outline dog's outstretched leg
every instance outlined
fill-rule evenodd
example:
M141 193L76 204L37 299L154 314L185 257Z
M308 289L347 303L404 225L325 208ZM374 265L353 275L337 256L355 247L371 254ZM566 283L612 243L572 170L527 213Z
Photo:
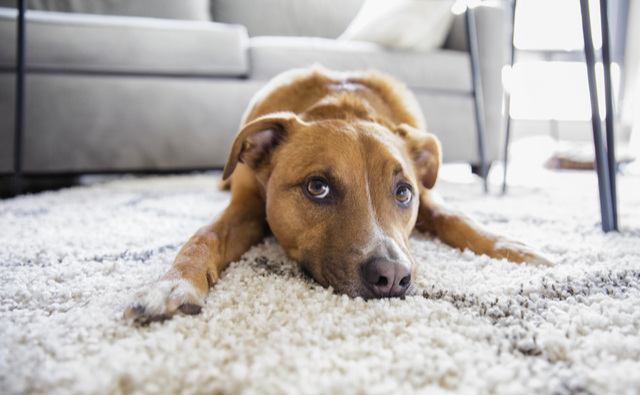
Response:
M416 228L421 231L434 233L447 244L462 250L467 248L479 255L485 254L493 258L500 259L504 258L515 263L528 263L548 266L552 266L551 262L540 252L522 243L488 231L475 221L465 214L446 205L440 196L431 191L424 190L420 197L420 205Z
M144 291L137 294L132 302L125 310L125 317L137 323L144 324L155 321L162 321L177 313L188 314L199 314L202 308L210 287L216 283L222 271L232 262L238 260L243 253L263 239L266 224L264 201L253 185L233 180L231 203L214 222L200 229L185 244L178 253L170 270L159 280Z

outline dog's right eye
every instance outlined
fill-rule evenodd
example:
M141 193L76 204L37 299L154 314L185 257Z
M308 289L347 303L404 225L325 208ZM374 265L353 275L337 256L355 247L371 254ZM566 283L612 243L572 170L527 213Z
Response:
M306 187L307 191L312 197L320 199L325 198L329 194L330 190L329 186L325 180L315 178L308 181Z

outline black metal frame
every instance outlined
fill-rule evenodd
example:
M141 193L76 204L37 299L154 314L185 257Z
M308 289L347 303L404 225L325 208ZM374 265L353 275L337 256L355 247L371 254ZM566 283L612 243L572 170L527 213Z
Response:
M480 174L483 179L485 193L488 193L488 184L487 175L488 171L486 159L485 138L485 114L484 99L479 64L479 54L477 36L477 32L475 16L475 11L472 7L467 7L466 16L467 27L469 46L471 61L475 103L478 139L478 145L480 160Z
M605 121L606 127L606 141L603 139L595 72L595 49L593 44L588 0L580 0L584 43L584 50L587 69L590 96L596 163L599 186L600 205L603 231L607 232L618 229L617 197L616 184L617 163L615 157L614 124L614 115L610 67L611 63L610 50L609 25L607 0L600 0L600 5L602 40L602 53L604 69L606 113ZM506 190L507 162L510 133L510 96L506 98L506 112L507 116L504 151L504 167L503 194ZM515 51L514 36L514 27L511 33L512 53L511 65L513 68ZM515 14L517 0L513 0L513 28L515 25Z
M17 44L16 48L17 54L16 77L15 125L14 148L14 173L12 179L12 186L16 195L22 193L22 176L23 178L22 164L24 120L25 84L25 49L26 29L25 16L27 5L27 0L18 0L18 11L19 9L17 28Z
M589 85L596 161L596 168L598 176L600 203L602 222L602 229L606 232L614 230L618 231L617 214L616 175L617 168L614 149L614 126L613 101L611 89L610 60L610 49L607 4L607 0L600 0L602 41L602 49L604 69L606 112L605 120L606 126L606 144L603 138L599 107L595 69L595 50L592 38L591 24L588 0L580 0L584 41L584 47Z
M607 156L609 179L609 185L611 200L612 222L612 230L618 231L617 189L616 181L617 169L617 162L615 156L615 149L614 126L615 116L613 102L613 96L611 82L611 47L608 12L608 4L607 0L600 0L601 25L603 45L602 50L604 74L605 101L606 107L606 115L605 119L606 129L606 136Z
M508 156L508 147L510 139L510 129L511 125L510 108L510 99L512 87L509 87L509 91L505 95L505 113L506 117L505 136L503 159L503 180L502 193L506 194L507 178ZM515 21L517 0L512 0L511 37L511 55L510 70L512 70L515 62L515 46L514 42L515 36Z

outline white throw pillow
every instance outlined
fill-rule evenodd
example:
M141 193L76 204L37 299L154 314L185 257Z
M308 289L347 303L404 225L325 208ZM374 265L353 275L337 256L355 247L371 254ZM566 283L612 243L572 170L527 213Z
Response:
M391 47L417 51L427 51L439 48L443 45L451 26L454 16L451 9L456 0L366 0L357 15L342 35L337 39L344 40L367 41Z

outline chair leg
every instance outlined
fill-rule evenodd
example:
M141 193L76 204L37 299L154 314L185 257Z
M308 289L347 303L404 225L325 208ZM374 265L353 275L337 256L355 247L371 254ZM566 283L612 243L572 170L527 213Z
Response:
M508 91L505 96L505 108L506 116L505 137L503 159L503 171L504 169L503 180L502 193L506 195L507 183L508 150L510 138L511 119L510 114L511 91ZM515 51L516 49L514 44L515 22L515 17L517 2L517 0L513 0L512 7L513 7L512 11L511 40L511 70L512 72L515 61Z
M612 196L611 184L609 178L609 174L608 163L606 159L606 149L602 134L602 129L599 111L595 70L595 52L592 37L589 7L589 0L580 0L584 41L584 45L591 104L592 120L592 124L594 139L596 162L596 168L598 177L599 187L600 204L602 221L602 229L606 232L614 230Z
M478 50L477 33L475 21L475 10L472 8L467 8L466 17L467 15L467 27L471 59L472 71L476 109L476 114L478 137L478 146L480 159L481 175L483 179L485 193L488 193L487 173L488 174L487 168L485 144L485 121L484 100L481 80L479 68L479 57Z
M26 29L25 16L27 0L19 0L18 6L19 8L17 31L17 59L16 82L15 123L14 150L14 174L12 178L12 185L15 195L22 193L22 146L24 122L24 104L25 60L25 33Z
M509 114L507 112L506 128L505 133L505 137L503 157L503 172L504 170L503 178L502 193L506 195L507 187L507 177L508 155L508 149L510 137L510 127L511 119ZM510 108L509 103L511 98L507 98L506 101L507 102L506 111L508 112Z
M607 0L600 0L602 40L602 47L604 75L604 82L606 106L606 116L605 120L606 130L606 138L607 156L609 179L609 187L611 196L612 216L612 222L613 230L618 230L617 196L616 189L617 162L615 156L614 125L615 116L613 106L613 99L611 81L611 64L610 47L609 26Z

